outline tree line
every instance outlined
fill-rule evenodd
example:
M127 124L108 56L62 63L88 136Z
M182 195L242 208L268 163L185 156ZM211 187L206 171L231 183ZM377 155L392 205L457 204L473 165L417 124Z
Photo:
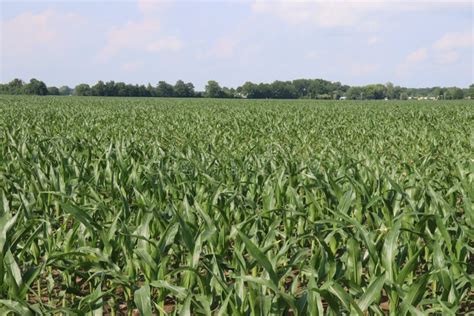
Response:
M155 86L149 85L135 85L112 81L105 82L99 81L94 85L82 83L72 88L67 86L57 87L52 86L48 87L43 81L32 79L27 84L20 79L14 79L8 83L0 85L0 94L54 95L99 96L132 97L170 97L193 98L197 97L220 98L278 99L344 99L359 100L382 99L405 99L421 97L428 97L436 99L458 99L469 98L474 99L474 83L465 89L453 87L409 88L396 86L389 82L385 84L373 84L362 86L352 86L344 85L339 82L333 82L321 79L300 79L289 81L275 81L271 83L257 83L247 82L236 88L221 87L217 81L209 80L204 91L196 91L192 83L179 80L173 85L161 80Z

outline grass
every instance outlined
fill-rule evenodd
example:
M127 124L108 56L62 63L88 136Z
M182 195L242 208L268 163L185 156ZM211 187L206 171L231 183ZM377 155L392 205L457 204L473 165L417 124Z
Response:
M11 312L23 315L56 313L84 315L160 314L201 315L308 315L371 314L412 315L464 313L474 309L473 281L474 219L474 105L472 101L446 102L351 102L149 99L50 97L1 97L0 104L0 230L0 314Z

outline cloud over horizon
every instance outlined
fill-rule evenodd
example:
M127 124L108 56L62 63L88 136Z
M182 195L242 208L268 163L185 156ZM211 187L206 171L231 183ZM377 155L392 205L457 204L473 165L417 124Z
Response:
M78 2L29 1L2 1L1 34L1 81L7 81L17 77L28 79L33 76L52 84L85 82L92 83L98 80L121 80L133 83L185 80L194 82L199 89L208 79L216 79L226 85L234 86L248 80L255 81L290 80L297 78L321 78L351 84L361 84L392 81L405 86L455 85L466 86L473 81L473 49L474 43L472 7L469 2L372 0L362 2L353 0L319 1L276 1L262 0L227 2L185 2L177 0L131 0L113 4L93 0Z

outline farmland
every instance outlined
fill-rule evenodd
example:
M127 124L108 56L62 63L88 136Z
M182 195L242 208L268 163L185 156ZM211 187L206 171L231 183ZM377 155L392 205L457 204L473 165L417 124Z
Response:
M128 98L30 97L0 97L0 312L12 311L22 315L56 313L99 314L265 315L382 314L411 315L463 313L473 309L474 247L474 104L470 101L407 102L393 101L294 101Z

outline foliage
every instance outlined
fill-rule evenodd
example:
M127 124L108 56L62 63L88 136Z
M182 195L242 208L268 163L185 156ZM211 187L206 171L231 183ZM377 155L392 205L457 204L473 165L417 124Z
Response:
M107 82L99 81L94 85L80 84L75 87L75 95L82 96L109 96L132 97L179 97L238 98L261 99L339 99L343 97L354 100L365 100L384 99L405 100L411 98L427 97L442 100L472 98L473 87L463 89L455 87L443 88L439 87L425 88L409 88L394 86L390 81L385 84L372 84L364 86L351 86L343 85L339 82L333 82L321 79L298 79L291 81L275 81L271 83L253 83L249 81L236 88L221 87L217 81L208 81L204 92L196 91L193 84L178 80L174 86L164 81L159 81L155 88L151 85L135 85L112 81ZM0 94L30 94L43 95L47 94L56 95L56 87L50 87L51 93L43 89L29 89L28 85L38 87L38 83L47 86L39 80L31 79L35 82L25 85L21 79L15 79L7 84L0 84ZM73 94L69 87L65 86L59 89L59 95L69 95Z
M67 86L61 86L59 89L59 94L65 96L71 95L73 91L72 89Z
M164 81L160 81L157 86L156 91L157 96L160 97L173 97L174 95L174 87Z
M60 95L60 92L58 88L53 86L52 87L48 87L47 90L48 90L47 94L50 95Z
M194 86L192 83L184 83L184 81L180 80L179 80L175 83L174 88L174 96L179 97L195 97Z
M31 79L30 82L23 87L24 93L30 95L46 95L48 94L48 90L44 82L40 81L36 79Z
M472 156L474 109L468 102L352 102L201 100L103 98L5 97L0 98L0 299L0 313L37 314L131 313L138 310L145 314L265 315L274 314L312 315L369 314L454 314L472 310L474 162Z
M464 93L462 89L455 87L448 89L448 98L451 99L456 100L463 99L464 95Z
M474 84L471 84L469 87L469 88L466 93L467 97L468 96L472 99L474 99Z
M35 95L48 95L48 89L45 84L45 83L36 79L31 79L29 83L25 84L21 79L15 79L7 84L0 84L0 94L7 94L18 95L22 94Z
M205 96L209 98L220 98L224 97L224 93L218 82L214 81L215 80L210 80L205 87Z
M87 84L78 84L74 89L74 94L77 96L90 96L92 95L92 91L89 85Z

